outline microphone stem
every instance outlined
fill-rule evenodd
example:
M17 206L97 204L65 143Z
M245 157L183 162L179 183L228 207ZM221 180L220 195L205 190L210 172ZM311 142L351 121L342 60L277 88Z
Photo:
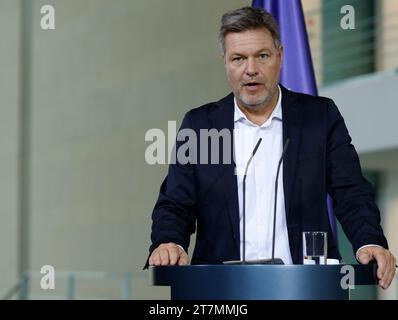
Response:
M243 181L243 211L242 218L243 226L242 230L243 236L242 238L243 242L242 255L243 255L242 259L242 263L246 265L246 179L248 171L249 166L253 158L256 153L259 146L262 140L260 137L246 165Z
M290 141L289 137L285 143L283 149L281 157L278 163L276 178L275 183L275 187L274 208L273 227L272 244L272 248L271 263L274 264L275 262L275 244L276 224L276 217L277 201L278 181L279 174L281 165L288 146Z
M246 262L246 244L245 246L246 240L246 223L245 218L246 214L245 210L246 206L245 201L246 203L246 176L245 174L243 181L243 233L243 253L243 264L247 263Z
M272 251L271 261L274 263L274 259L275 255L274 256L275 250L275 240L276 222L276 214L277 198L278 180L279 170L280 166L278 166L278 171L275 184L275 190L274 207L274 211L273 228Z

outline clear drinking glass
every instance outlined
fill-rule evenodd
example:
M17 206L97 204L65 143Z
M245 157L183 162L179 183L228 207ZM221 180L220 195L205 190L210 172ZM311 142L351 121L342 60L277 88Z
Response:
M303 264L326 264L327 258L327 232L315 231L307 231L303 233Z

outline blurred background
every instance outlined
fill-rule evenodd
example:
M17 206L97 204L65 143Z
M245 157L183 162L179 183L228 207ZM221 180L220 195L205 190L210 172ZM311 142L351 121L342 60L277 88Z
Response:
M145 133L152 128L159 128L167 132L167 121L180 121L185 112L192 108L223 97L230 91L225 75L217 41L220 16L226 11L252 4L247 0L7 0L0 1L0 298L9 299L169 299L169 288L151 287L149 271L142 271L150 246L151 212L168 165L148 165L145 160L145 150L150 143L145 141ZM365 175L374 184L384 229L393 253L398 256L398 149L398 136L396 128L398 92L398 0L302 0L320 95L328 96L334 99L344 117L358 152ZM397 279L387 291L372 287L354 290L352 297L359 299L398 299ZM340 25L342 5L355 7L355 30L343 30ZM43 275L39 272L45 264L55 268L55 290L44 290L39 286ZM42 30L41 24L43 5L52 5L55 10L55 30ZM355 262L351 248L340 229L339 240L345 263Z

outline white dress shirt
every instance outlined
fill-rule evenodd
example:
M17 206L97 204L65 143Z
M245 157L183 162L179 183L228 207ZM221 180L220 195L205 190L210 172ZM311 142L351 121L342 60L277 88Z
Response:
M250 165L246 179L246 260L250 260L271 258L272 252L272 239L275 185L275 181L278 163L282 153L283 147L282 112L281 103L282 95L279 87L279 96L277 104L271 115L265 123L258 125L248 120L235 101L234 122L234 136L236 169L238 189L240 228L240 254L243 259L243 182L245 167L258 140L262 137L262 141ZM275 257L283 260L285 264L292 264L287 228L283 184L283 164L279 172L275 240Z

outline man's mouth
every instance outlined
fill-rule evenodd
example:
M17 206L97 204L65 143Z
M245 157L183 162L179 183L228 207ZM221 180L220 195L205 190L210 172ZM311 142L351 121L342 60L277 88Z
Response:
M242 86L247 89L249 91L255 91L259 89L262 84L257 82L249 82L251 83L247 83Z

